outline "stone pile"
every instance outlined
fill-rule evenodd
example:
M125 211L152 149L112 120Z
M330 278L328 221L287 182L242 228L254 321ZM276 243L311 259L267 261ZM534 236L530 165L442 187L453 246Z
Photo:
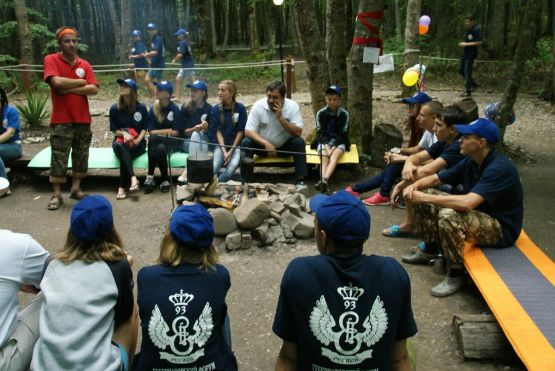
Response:
M298 239L308 239L314 236L314 217L309 212L306 196L296 192L295 187L287 184L252 184L249 188L257 191L251 193L250 197L232 210L222 207L208 208L209 213L213 216L216 239L216 243L230 251L235 250L245 250L254 246L261 248L271 246L275 248L294 247ZM220 200L228 200L233 198L234 192L229 190L230 186L223 184L211 192L211 196L216 197ZM194 186L189 186L189 190L181 194L178 200L183 200L183 194L189 196L193 191ZM193 197L188 197L188 201L192 201Z

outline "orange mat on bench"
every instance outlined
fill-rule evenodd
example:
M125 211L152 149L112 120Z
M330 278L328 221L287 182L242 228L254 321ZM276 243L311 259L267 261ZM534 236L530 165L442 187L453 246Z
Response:
M523 231L515 245L506 249L480 248L469 244L465 246L464 260L466 268L478 287L515 351L529 370L555 370L555 263L538 248Z

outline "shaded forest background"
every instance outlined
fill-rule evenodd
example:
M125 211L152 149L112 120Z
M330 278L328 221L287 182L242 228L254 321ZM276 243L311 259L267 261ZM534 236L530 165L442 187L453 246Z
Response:
M140 29L146 36L145 27L149 21L159 24L167 49L167 57L175 51L175 39L173 34L178 27L186 27L190 33L197 60L207 61L230 50L247 50L256 53L262 48L276 49L277 40L277 22L281 20L282 40L287 53L300 54L297 32L295 26L292 1L285 1L283 6L277 8L271 0L30 0L24 1L0 0L0 64L15 63L21 58L18 36L16 12L17 3L23 3L27 11L29 36L32 40L32 63L40 62L44 54L54 49L53 32L61 25L73 25L81 32L80 39L86 45L85 54L92 63L105 63L121 61L126 54L130 32L134 29ZM542 0L541 21L536 24L520 25L519 18L524 1L512 0L453 1L423 0L421 4L421 14L428 14L432 20L429 33L420 39L421 53L436 56L457 57L460 51L455 42L461 38L463 18L468 14L473 14L482 29L484 42L480 55L481 59L510 59L522 27L534 27L538 54L550 54L553 34L553 0ZM384 14L382 26L382 36L386 42L386 52L402 51L407 7L407 2L399 0L383 0ZM311 22L316 23L321 35L326 35L326 0L305 0L300 3L314 2L317 17ZM346 39L351 40L354 30L355 18L359 4L358 0L345 0L347 15Z
M458 58L461 52L457 45L463 35L463 19L471 14L481 28L483 39L479 58L491 63L481 63L479 80L483 85L504 91L498 124L503 132L519 90L534 92L551 101L555 100L554 37L554 0L404 0L286 0L282 6L277 6L270 0L0 0L0 65L41 64L44 55L57 49L54 37L55 30L62 25L75 26L80 32L81 54L93 64L127 63L131 31L138 28L145 36L145 44L149 44L145 27L150 22L158 23L166 46L165 55L167 62L175 54L176 44L174 33L180 26L188 29L196 63L239 62L277 59L280 40L284 47L284 55L294 55L305 60L313 111L324 105L322 92L329 83L336 83L345 89L344 102L351 113L353 138L366 150L370 148L372 137L372 98L373 72L372 65L362 63L362 46L350 43L352 39L375 36L356 19L358 12L383 11L383 18L373 21L384 42L384 53L396 53L396 74L423 60L438 78L443 72L452 79L456 74L455 61L447 61L440 58ZM0 84L9 90L22 85L20 74L0 69ZM265 79L272 78L261 69L255 71L251 68L230 76L231 70L226 70L226 77L241 80L243 76ZM428 33L419 36L417 21L421 14L427 14L432 20ZM40 77L37 73L33 81L40 84ZM421 59L424 55L441 59ZM413 92L404 88L403 96Z

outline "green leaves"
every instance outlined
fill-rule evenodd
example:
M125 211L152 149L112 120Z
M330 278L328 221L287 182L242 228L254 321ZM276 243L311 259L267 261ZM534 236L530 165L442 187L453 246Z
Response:
M48 99L48 95L34 94L30 92L26 93L27 105L19 104L16 103L16 106L19 111L21 115L25 120L29 127L34 127L39 126L49 115L45 108Z

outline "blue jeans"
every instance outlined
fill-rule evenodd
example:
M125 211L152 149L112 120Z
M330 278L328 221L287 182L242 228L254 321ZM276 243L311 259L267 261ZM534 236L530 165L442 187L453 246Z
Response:
M234 174L240 163L240 150L236 148L232 151L231 157L224 170L218 178L218 182L225 182L231 179L232 175ZM214 160L213 164L214 170L214 174L218 175L217 174L224 164L224 157L223 152L219 146L216 146L214 150Z
M208 140L208 136L204 133L194 131L188 140L185 140L183 146L183 152L190 154L201 153L205 154L209 152Z
M356 184L352 186L352 190L359 193L363 193L379 187L380 188L379 192L382 197L389 196L395 182L401 175L404 164L403 162L399 163L394 163L387 165L385 169L378 174L365 181Z
M21 144L11 142L13 143L0 143L0 177L7 178L4 162L2 161L9 160L18 159L22 155Z
M459 72L465 80L465 89L467 92L471 92L473 87L476 85L472 77L473 69L474 58L467 57L463 56L460 60L459 65Z

